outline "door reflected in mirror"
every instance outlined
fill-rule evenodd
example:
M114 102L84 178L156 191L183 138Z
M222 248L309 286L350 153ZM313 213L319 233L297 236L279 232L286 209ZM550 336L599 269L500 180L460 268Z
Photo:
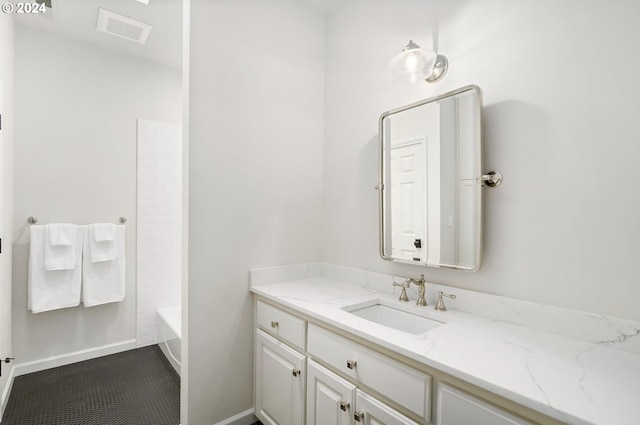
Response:
M387 260L437 267L474 271L479 268L481 255L481 91L477 86L468 86L461 89L384 113L380 119L380 180L378 188L380 192L380 255Z

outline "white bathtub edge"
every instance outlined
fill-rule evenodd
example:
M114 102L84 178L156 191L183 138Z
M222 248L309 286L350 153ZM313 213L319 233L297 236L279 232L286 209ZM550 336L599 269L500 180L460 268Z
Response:
M177 373L181 376L181 315L181 305L166 307L157 309L157 326L158 332L157 343L166 358Z
M165 357L170 363L179 376L183 376L181 374L181 365L176 362L173 357L168 351L167 347L165 343L159 340L158 345Z
M179 339L181 339L181 306L179 305L177 306L165 307L157 309L158 319L162 320L171 330L175 335ZM177 319L177 323L176 323L174 319Z

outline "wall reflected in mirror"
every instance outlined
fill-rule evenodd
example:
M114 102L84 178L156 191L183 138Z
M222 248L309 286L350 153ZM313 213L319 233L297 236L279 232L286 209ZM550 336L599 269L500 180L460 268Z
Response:
M383 259L414 264L471 271L479 269L481 256L481 92L478 87L468 86L461 89L384 113L380 119L380 253Z

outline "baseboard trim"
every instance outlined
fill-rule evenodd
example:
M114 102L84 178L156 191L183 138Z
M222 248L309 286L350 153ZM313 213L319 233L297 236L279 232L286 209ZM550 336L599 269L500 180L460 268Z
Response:
M15 372L15 377L21 376L27 374L41 371L78 362L92 359L129 350L136 348L136 339L116 343L73 352L22 363L16 363L12 371Z
M213 425L248 425L252 424L258 420L254 415L254 408L252 408L247 410L215 424Z
M6 385L2 394L1 404L0 409L0 423L2 422L2 418L11 392L15 376L15 366L14 364L8 375Z

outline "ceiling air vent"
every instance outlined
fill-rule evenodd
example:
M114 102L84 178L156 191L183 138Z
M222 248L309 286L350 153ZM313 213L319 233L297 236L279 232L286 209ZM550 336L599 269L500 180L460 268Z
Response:
M119 37L131 40L143 44L145 43L151 30L152 26L105 9L101 8L100 7L97 24L97 30L103 32Z

